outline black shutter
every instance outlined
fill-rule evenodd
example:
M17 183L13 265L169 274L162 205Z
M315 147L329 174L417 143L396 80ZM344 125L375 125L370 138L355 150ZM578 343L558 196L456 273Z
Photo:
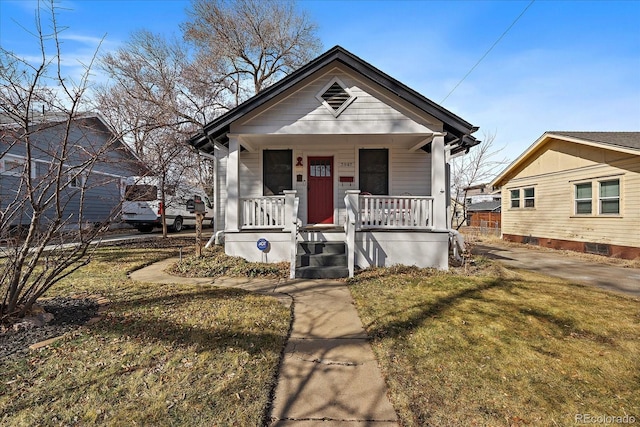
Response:
M388 195L389 168L388 163L388 149L359 149L359 188L362 193L370 193L374 195Z
M284 190L291 190L293 181L292 154L292 150L263 150L263 196L282 195Z

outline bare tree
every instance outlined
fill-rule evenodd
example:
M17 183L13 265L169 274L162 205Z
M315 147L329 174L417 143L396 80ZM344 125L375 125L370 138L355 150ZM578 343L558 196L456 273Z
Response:
M488 183L509 161L505 158L500 156L502 148L495 148L493 145L495 138L495 134L485 134L483 142L477 146L473 147L469 153L463 156L454 158L451 162L451 189L452 199L462 207L463 211L463 221L458 225L458 229L468 218L466 201L468 192L468 188L476 184ZM452 227L454 219L452 215Z
M116 136L111 135L106 143L93 143L92 135L105 132L105 128L95 128L95 121L89 120L81 112L88 85L92 62L87 64L83 76L76 82L62 73L62 58L58 36L60 31L56 22L56 8L53 0L48 4L40 5L36 13L36 28L33 34L39 44L40 54L38 61L23 59L0 47L0 112L3 122L0 128L0 153L3 169L0 179L0 238L3 242L0 261L0 321L4 322L15 316L23 316L38 298L59 281L88 263L94 247L90 243L100 235L119 210L116 205L96 226L87 227L86 199L93 188L111 184L119 200L119 182L111 182L115 177L93 173L101 162L116 161L113 152L122 147ZM44 33L43 21L51 25L51 33Z
M183 142L205 123L226 109L226 105L220 104L220 92L225 90L224 82L216 81L216 71L202 69L200 74L196 73L189 56L189 48L182 42L175 40L171 41L147 31L141 30L133 34L130 40L120 49L101 58L101 67L111 77L111 83L98 89L96 99L98 108L109 120L111 124L125 134L139 156L147 162L160 184L161 201L167 206L166 190L178 184L178 180L186 178L200 182L210 179L199 166L194 169L190 165L200 165L197 154ZM163 233L166 237L167 227L163 211L162 215Z
M305 64L319 53L322 45L316 35L317 27L304 12L297 10L295 1L289 0L192 0L191 7L188 11L189 21L182 26L186 39L195 42L201 61L213 60L222 73L231 80L236 104L260 91Z
M136 32L123 47L101 58L101 66L111 78L111 82L99 90L97 99L99 108L115 127L127 135L139 156L149 163L161 182L161 199L166 200L164 189L172 184L173 177L188 178L203 186L213 181L213 168L185 143L188 138L214 118L234 107L242 100L267 86L305 63L318 52L319 42L315 34L315 27L304 14L297 11L293 1L273 1L251 0L225 1L195 0L189 13L193 21L183 25L185 40L168 39L144 30Z

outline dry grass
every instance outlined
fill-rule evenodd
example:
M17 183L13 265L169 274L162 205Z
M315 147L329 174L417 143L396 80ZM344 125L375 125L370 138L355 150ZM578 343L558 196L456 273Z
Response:
M280 356L289 329L290 311L274 299L242 291L202 286L159 285L133 282L125 277L128 271L174 254L174 249L107 248L100 251L88 267L53 289L50 296L86 291L105 295L112 301L103 321L81 328L51 347L32 352L25 359L0 361L2 376L0 390L0 425L177 425L200 426L227 425L260 425L264 422Z
M481 259L481 268L472 276L406 268L384 269L365 272L357 276L350 287L389 386L392 400L405 426L516 425L574 425L576 414L631 415L640 421L640 300L568 283L562 280L525 272L508 270Z

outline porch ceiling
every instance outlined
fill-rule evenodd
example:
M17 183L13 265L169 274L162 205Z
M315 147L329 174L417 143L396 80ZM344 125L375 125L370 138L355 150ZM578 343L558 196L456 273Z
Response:
M341 134L285 134L283 135L263 134L240 135L240 143L246 150L251 151L272 147L294 146L303 148L308 147L320 147L323 145L352 145L366 147L401 147L412 151L421 148L427 150L432 138L433 134L351 134L347 135Z

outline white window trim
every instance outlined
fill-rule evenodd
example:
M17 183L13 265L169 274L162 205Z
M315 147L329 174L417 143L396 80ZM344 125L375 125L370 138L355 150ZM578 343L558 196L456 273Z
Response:
M614 216L620 216L622 208L622 199L621 195L622 191L622 182L621 178L613 178L609 179L600 179L596 180L597 184L597 211L599 216L603 216L607 217ZM607 197L601 197L601 184L604 182L610 182L613 181L618 181L618 195L614 197L611 196ZM618 200L618 212L614 213L602 213L602 206L601 202L603 201Z
M513 188L508 190L509 192L509 205L510 209L522 209L522 201L521 203L522 192L521 188ZM513 193L511 193L515 191L519 192L518 193L518 197L517 198L513 198ZM519 206L513 206L513 202L516 201L517 199L518 205Z
M86 184L86 176L82 173L77 174L75 173L68 173L67 176L68 178L69 188L79 189L83 188ZM73 181L75 178L78 182L79 180L79 185L74 185Z
M522 196L522 208L527 209L535 209L536 205L535 201L536 199L536 194L535 186L530 186L526 187L523 187L521 192ZM529 190L527 189L532 189L534 193L533 197L526 197L526 190ZM526 206L527 199L528 200L533 200L533 206Z
M5 154L0 160L0 175L19 177L23 174L22 170L20 171L10 171L6 170L5 163L7 160L14 161L21 161L23 164L26 163L27 157L10 154ZM32 161L31 166L31 177L34 178L35 176L35 161Z
M315 96L318 101L329 111L337 118L357 97L353 95L350 89L337 77L333 77ZM322 98L322 95L335 83L337 83L350 96L345 102L338 110L334 110L329 104L329 103Z
M580 217L594 216L593 201L593 181L585 181L583 182L574 182L573 185L574 215ZM589 198L585 198L579 199L577 196L577 189L578 185L583 185L586 184L590 184L591 188L591 194ZM579 202L585 202L587 201L591 202L591 209L589 213L578 213L577 207Z
M578 218L602 218L623 217L623 176L620 175L608 176L595 177L583 180L569 181L572 185L573 213L573 217ZM590 214L577 214L577 200L588 200L586 199L576 199L576 186L582 184L587 184L591 182L592 193L591 198L592 208ZM609 181L618 181L618 196L614 197L608 197L604 198L600 197L600 183ZM602 213L601 202L603 200L614 200L618 199L618 213Z

